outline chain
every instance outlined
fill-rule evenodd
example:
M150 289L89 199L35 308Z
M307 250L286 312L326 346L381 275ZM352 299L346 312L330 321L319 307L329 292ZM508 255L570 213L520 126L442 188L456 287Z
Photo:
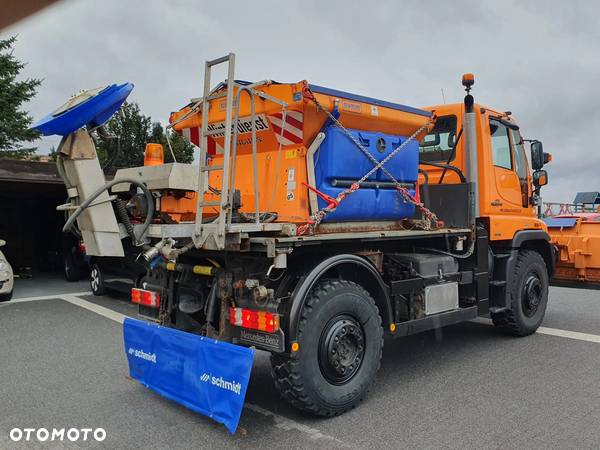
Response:
M398 192L404 201L412 204L421 211L426 220L426 229L430 229L437 224L438 220L436 215L410 194L408 190L402 186L384 166L384 165L422 132L430 126L435 120L435 115L425 124L418 129L400 145L381 161L378 161L341 123L334 115L321 105L308 86L305 83L303 95L310 100L316 105L317 109L323 111L328 117L355 145L375 166L356 182L335 197L335 201L311 215L308 222L302 226L298 227L297 234L300 235L304 234L308 231L314 231L314 228L320 224L326 215L334 211L343 199L360 188L360 184L365 181L378 170L381 169L391 180L395 185Z

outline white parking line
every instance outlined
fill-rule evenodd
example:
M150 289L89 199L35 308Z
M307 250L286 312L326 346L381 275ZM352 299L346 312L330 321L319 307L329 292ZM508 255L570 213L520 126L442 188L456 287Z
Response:
M93 293L90 291L83 292L78 292L66 294L64 293L59 293L51 295L37 296L18 298L16 298L8 302L4 303L4 305L8 305L17 303L35 301L57 299L63 299L65 295L80 296L90 295Z
M69 295L64 295L60 298L70 303L81 307L102 316L122 324L127 316L113 310L82 299L73 294L67 294Z
M553 336L582 341L596 343L600 343L600 335L591 334L579 332L560 329L545 327L539 327L535 334L537 334ZM491 319L481 317L471 320L471 322L487 325L493 326Z

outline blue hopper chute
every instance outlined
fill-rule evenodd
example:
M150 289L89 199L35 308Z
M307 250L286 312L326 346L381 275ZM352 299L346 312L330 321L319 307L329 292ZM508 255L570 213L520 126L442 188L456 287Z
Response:
M119 109L134 87L133 83L125 83L120 85L114 84L104 87L82 91L71 98L63 105L34 124L32 128L36 129L45 136L56 135L66 136L84 126L97 127L105 123Z

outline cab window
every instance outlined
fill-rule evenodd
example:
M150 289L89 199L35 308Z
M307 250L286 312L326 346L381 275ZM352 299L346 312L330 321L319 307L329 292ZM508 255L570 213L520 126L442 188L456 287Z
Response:
M527 169L526 156L525 156L523 144L519 131L511 128L510 133L511 140L513 145L516 170L519 179L527 179Z
M529 201L528 167L522 139L518 130L514 129L509 130L510 138L513 148L515 166L521 189L522 197L522 203L523 207L528 207Z
M430 162L448 162L454 160L455 154L452 154L452 150L455 144L457 134L456 130L457 124L457 117L453 116L442 116L438 118L434 127L430 133L426 135L420 144L419 149L419 154L420 160Z
M511 170L513 169L510 144L507 127L503 124L495 120L490 120L490 130L493 158L493 164L496 166Z

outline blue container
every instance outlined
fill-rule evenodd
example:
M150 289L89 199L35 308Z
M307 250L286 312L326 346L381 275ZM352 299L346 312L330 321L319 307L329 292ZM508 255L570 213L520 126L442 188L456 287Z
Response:
M316 186L318 190L334 198L351 182L358 180L375 166L337 126L329 126L325 131L326 137L314 157ZM394 187L361 186L361 188L343 200L335 211L325 217L324 222L349 221L394 220L413 217L415 212L414 205L405 202ZM409 143L384 166L401 183L407 183L410 194L415 196L415 185L418 178L418 163L419 151L418 142L414 140ZM366 131L348 130L362 144L377 161L381 161L395 149L406 141L406 137ZM389 179L381 169L368 178L368 182L389 182ZM318 202L319 208L326 207L326 202L319 198Z

